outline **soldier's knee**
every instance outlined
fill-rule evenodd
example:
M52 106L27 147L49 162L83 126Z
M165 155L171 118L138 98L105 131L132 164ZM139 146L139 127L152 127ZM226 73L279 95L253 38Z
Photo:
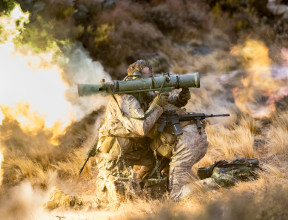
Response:
M201 130L201 133L199 133L196 126L195 125L191 125L187 128L186 133L184 130L183 138L183 142L186 148L190 153L192 160L196 161L194 163L198 162L200 159L204 157L207 151L208 147L208 143L207 136L204 129Z

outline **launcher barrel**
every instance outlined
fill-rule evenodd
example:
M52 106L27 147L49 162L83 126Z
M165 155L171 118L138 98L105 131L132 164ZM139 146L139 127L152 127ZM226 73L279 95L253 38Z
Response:
M103 79L101 84L78 84L78 96L85 96L102 93L126 94L133 93L141 92L160 91L164 91L168 92L174 90L172 89L177 89L185 87L192 87L199 88L200 84L199 73L192 73L183 75L173 74L165 74L149 78L140 78L124 80L120 81L121 80L116 80L112 82L105 82Z

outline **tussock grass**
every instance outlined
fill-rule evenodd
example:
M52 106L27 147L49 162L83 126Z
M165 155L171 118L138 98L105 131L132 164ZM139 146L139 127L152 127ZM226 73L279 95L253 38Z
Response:
M247 124L241 125L233 125L231 130L221 125L207 126L206 130L208 139L209 145L214 155L218 153L218 157L229 160L233 159L235 157L246 157L251 158L256 156L255 152L253 147L255 135L251 131Z
M260 176L262 176L262 178L265 178L265 175L268 173L271 177L280 178L284 178L285 176L285 174L277 167L269 164L265 164L264 163L263 168L267 173L260 173Z
M88 115L80 121L73 124L66 130L66 134L59 139L61 144L58 146L51 145L49 141L51 134L41 130L37 133L33 135L23 132L17 123L12 119L5 119L1 127L1 146L3 149L4 159L2 166L4 171L3 176L3 187L9 187L18 184L24 180L28 180L32 181L34 185L46 190L49 177L49 173L57 173L59 178L64 180L69 178L76 180L79 176L79 170L82 166L84 162L86 154L88 150L94 142L96 134L94 132L96 127L100 125L96 119L101 119L102 109L97 112L95 111ZM85 168L81 177L86 180L93 177L92 166L95 166L95 161L90 160Z
M109 219L134 220L138 219L143 220L150 220L155 219L164 220L168 219L177 220L190 220L199 219L203 220L214 219L226 220L231 219L242 219L246 220L255 219L286 219L288 215L286 208L288 203L288 197L287 180L275 182L276 179L268 175L266 175L255 181L239 183L235 187L228 189L222 189L215 191L195 190L194 195L179 203L175 203L168 200L164 201L154 200L155 201L136 200L123 203L116 209L109 209L109 211L97 211L93 210L74 213L70 212L66 212L64 216L70 219ZM62 212L56 211L52 214L56 215Z
M86 158L85 159L86 151L84 154L83 150L79 150L72 153L68 154L66 160L57 162L57 163L53 165L53 167L58 173L60 178L66 179L79 176L79 171L80 169L83 165ZM92 172L92 165L93 161L95 166L95 160L94 162L93 157L86 165L84 169L81 174L81 178L83 178L83 180L88 178L88 179L93 177Z
M288 134L288 113L285 112L280 114L275 114L272 118L273 123L270 125L266 131L267 136L268 148L269 152L272 154L287 154L288 152L288 138L287 140Z

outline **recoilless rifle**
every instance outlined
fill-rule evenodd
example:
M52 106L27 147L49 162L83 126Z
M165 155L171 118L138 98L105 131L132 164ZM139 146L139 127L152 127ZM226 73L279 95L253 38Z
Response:
M148 78L144 78L140 75L130 75L126 76L124 80L116 80L112 82L106 82L103 78L100 84L78 84L78 92L79 96L86 96L96 94L127 94L143 92L150 92L154 91L165 92L170 92L175 89L184 88L194 87L199 88L200 84L199 73L191 73L183 75L173 74L167 73L160 75L155 76Z

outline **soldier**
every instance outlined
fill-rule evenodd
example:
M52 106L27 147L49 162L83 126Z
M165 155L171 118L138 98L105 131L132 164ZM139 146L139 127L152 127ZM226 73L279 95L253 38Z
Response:
M115 95L110 101L107 107L104 123L100 129L99 134L99 141L97 147L100 151L104 153L105 159L101 164L97 179L114 181L118 178L131 176L131 167L135 165L141 166L137 174L137 178L144 178L155 165L155 160L153 151L164 157L171 159L170 165L169 182L169 186L171 190L171 198L176 199L180 197L182 187L189 182L189 178L192 166L197 162L205 155L207 148L207 142L205 132L203 128L200 135L195 124L181 124L184 134L177 137L167 129L160 136L157 132L157 127L156 123L158 119L163 112L163 109L174 108L180 111L179 107L185 106L190 98L190 93L188 87L179 93L167 94L144 93ZM143 60L140 60L130 65L127 72L131 76L147 78L153 76L152 68L150 64ZM105 181L102 181L103 185L99 187L104 189Z

